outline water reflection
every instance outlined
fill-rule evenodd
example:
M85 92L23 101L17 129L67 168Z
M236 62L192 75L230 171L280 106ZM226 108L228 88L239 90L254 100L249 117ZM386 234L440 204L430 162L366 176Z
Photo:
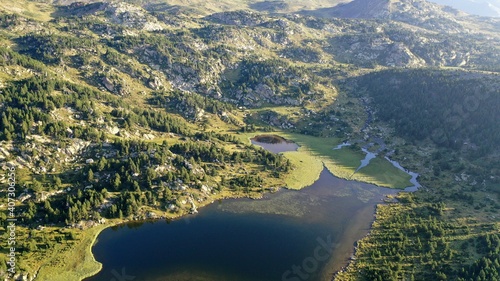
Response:
M354 242L366 234L373 218L374 206L383 200L385 194L392 194L396 191L367 184L339 179L324 170L316 183L300 191L282 190L274 194L267 194L263 200L240 199L224 200L201 209L199 214L168 223L161 221L153 223L129 224L103 231L93 251L97 260L103 263L103 270L98 275L87 280L98 281L110 281L113 277L112 270L126 268L128 273L143 281L164 280L224 280L239 281L253 280L270 281L281 280L283 274L294 265L300 265L312 252L317 246L318 237L325 239L330 236L334 247L328 259L319 263L315 272L309 273L307 280L315 281L326 280L347 261L353 249Z
M262 147L267 150L271 152L276 153L291 151L295 151L300 147L296 143L287 140L281 137L274 135L259 135L251 139L251 143Z
M201 209L199 213L170 222L163 221L127 224L107 229L99 235L98 242L92 249L97 260L103 263L103 271L85 281L100 281L119 280L116 274L124 271L135 280L148 281L196 280L203 281L254 281L299 280L320 281L327 280L346 263L352 253L354 243L366 234L372 221L376 203L382 202L386 194L394 194L398 191L368 184L336 178L324 168L319 178L313 185L299 191L281 190L273 194L266 194L262 200L240 199L222 200ZM276 153L297 149L298 145L288 142L258 144ZM314 255L319 246L323 246L322 255ZM300 268L302 274L298 275L293 269ZM325 252L325 244L331 249Z

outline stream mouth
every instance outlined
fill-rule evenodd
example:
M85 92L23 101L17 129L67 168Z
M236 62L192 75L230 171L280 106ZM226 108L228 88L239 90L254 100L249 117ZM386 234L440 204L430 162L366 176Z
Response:
M360 165L356 169L351 177L360 170L365 167L369 165L372 159L376 158L381 152L385 150L387 146L384 141L380 138L373 138L374 142L370 142L360 149L365 153L365 158L361 160ZM391 160L387 155L383 157L392 164L396 168L406 173L411 176L410 183L414 185L403 188L405 192L414 192L418 190L418 189L422 187L418 180L419 174L406 169L400 165L400 163L394 160ZM348 146L352 144L347 141L340 144L335 147L331 149L335 150L341 149ZM380 147L374 152L369 151L369 147L370 148L376 144Z

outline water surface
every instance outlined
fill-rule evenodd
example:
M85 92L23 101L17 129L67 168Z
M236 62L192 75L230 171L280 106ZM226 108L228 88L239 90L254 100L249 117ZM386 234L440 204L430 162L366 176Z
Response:
M360 166L354 171L357 172L362 168L365 167L369 164L371 160L377 157L377 154L369 151L365 148L362 148L362 151L366 154L364 159L361 160L361 163Z
M419 176L419 174L415 172L410 171L406 169L399 164L399 162L390 159L386 156L385 155L385 159L389 161L393 166L405 172L411 176L410 182L414 185L409 187L405 188L405 191L409 192L413 192L418 190L421 186L417 179Z
M164 221L137 223L131 223L104 230L99 236L93 252L97 260L103 263L103 271L86 281L110 281L123 271L137 280L146 281L173 280L265 281L288 280L282 276L295 265L303 267L305 259L309 270L313 269L311 260L317 247L322 245L317 241L333 242L332 251L327 260L319 261L312 272L305 272L308 276L307 280L326 280L345 263L351 254L354 242L366 234L373 218L374 205L381 201L385 194L394 193L394 190L380 188L372 185L339 179L324 170L316 183L301 191L282 190L274 194L268 194L263 200L239 199L223 200L202 208L198 214L168 223ZM286 276L291 278L293 274Z
M273 140L270 142L266 142L258 141L259 138L256 137L251 139L251 143L260 146L269 151L275 153L277 153L289 151L295 151L300 147L294 142L288 141L282 138L280 139L276 138L273 136L268 136ZM267 135L263 135L264 137Z
M251 281L303 280L318 281L330 280L332 275L346 264L353 251L354 243L367 233L372 221L376 203L381 203L386 194L393 194L397 191L363 183L336 178L325 169L313 185L299 191L281 190L273 194L266 194L262 200L240 199L222 200L200 209L198 214L189 216L170 222L162 221L125 224L104 230L99 236L93 250L96 260L103 263L103 271L85 281L135 280L148 281ZM257 143L276 153L298 148L295 143L283 142L275 144ZM299 267L301 273L294 273L293 268Z

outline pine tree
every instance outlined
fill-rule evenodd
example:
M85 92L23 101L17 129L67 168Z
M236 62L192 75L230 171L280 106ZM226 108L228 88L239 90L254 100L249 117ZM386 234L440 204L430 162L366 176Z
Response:
M112 180L112 185L115 190L119 190L120 186L121 186L121 182L120 175L117 173L116 172Z
M92 170L93 169L89 169L87 176L87 181L89 182L93 182L94 180L94 174Z

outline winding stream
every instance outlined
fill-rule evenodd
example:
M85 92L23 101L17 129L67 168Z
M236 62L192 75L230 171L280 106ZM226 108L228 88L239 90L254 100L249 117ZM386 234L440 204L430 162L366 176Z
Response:
M364 159L362 160L361 161L361 165L354 171L357 172L362 168L365 167L369 164L372 159L376 158L377 154L373 153L369 151L365 148L362 148L362 150L366 155Z
M341 148L349 146L352 144L348 142L344 142L338 145L334 148L332 149L334 150L343 149Z
M413 192L418 190L421 186L417 179L419 175L418 173L412 172L404 168L396 161L390 159L386 156L385 155L385 159L389 161L393 166L405 172L411 176L410 182L414 185L406 188L405 187L405 191L409 192Z
M377 157L379 153L386 149L387 146L382 138L374 137L368 135L368 139L372 140L361 149L366 154L364 159L361 160L360 166L356 169L354 173L358 172L361 168L368 166L371 160ZM405 188L404 191L411 192L417 191L421 186L417 179L419 174L408 170L404 168L396 161L389 158L386 155L384 158L387 160L395 167L411 176L410 182L412 185ZM366 109L367 117L361 131L365 131L369 126L373 120L373 115L368 106L367 102L365 100L361 100ZM333 148L333 150L337 150L347 146L351 146L351 142L346 141ZM368 149L376 144L380 147L374 152L370 152Z

